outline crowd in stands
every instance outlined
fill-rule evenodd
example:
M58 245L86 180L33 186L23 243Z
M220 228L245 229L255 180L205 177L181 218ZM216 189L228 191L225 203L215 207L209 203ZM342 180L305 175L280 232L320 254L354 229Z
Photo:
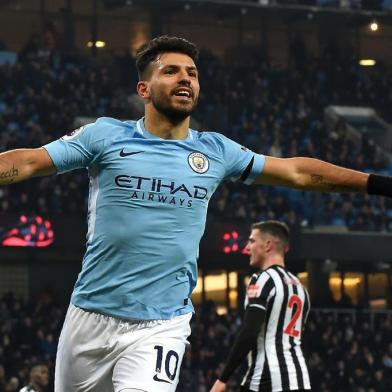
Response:
M194 117L205 129L218 130L256 152L279 157L305 156L318 158L351 168L375 172L390 173L390 164L375 141L365 134L359 146L346 136L345 123L339 123L332 132L326 129L323 112L327 104L373 106L384 119L391 121L392 89L390 71L381 65L371 70L362 69L351 55L337 53L338 45L329 45L318 59L308 54L300 39L291 44L291 65L281 69L270 65L265 57L255 56L245 62L225 62L208 52L201 52L199 64L202 90L199 105ZM133 59L127 55L104 55L95 57L60 51L46 35L45 45L35 38L31 39L19 54L17 63L0 65L0 151L23 147L38 147L73 130L77 116L92 117L109 116L125 119L140 117L134 94L137 77ZM210 217L249 222L273 218L285 221L293 225L311 226L318 225L339 225L354 230L392 231L392 202L383 198L351 194L339 195L312 194L284 189L267 187L249 188L236 184L225 184L219 188L210 203ZM87 176L85 170L57 177L34 180L0 189L0 213L76 214L85 213L87 204Z
M207 124L213 124L214 128L228 130L229 136L257 152L278 157L304 156L321 159L350 168L375 172L389 172L389 162L384 158L380 147L365 134L359 147L346 134L345 123L338 123L332 132L327 130L324 123L324 108L329 105L373 106L385 119L392 120L387 105L391 103L391 78L387 70L381 68L371 72L361 69L351 57L340 56L341 63L333 60L340 57L330 48L326 48L324 55L319 59L302 56L303 61L286 69L275 69L262 60L227 67L211 56L206 59L207 74L212 79L203 84L209 87L200 103L200 107ZM348 194L342 195L308 194L303 192L264 188L247 190L237 185L219 187L210 211L232 220L251 220L280 219L294 224L313 225L336 225L345 226L352 230L390 230L391 219L390 214L391 202L382 198L373 198L361 195ZM383 92L378 94L377 87Z
M38 364L47 364L51 372L50 386L45 392L53 391L53 371L58 339L65 315L66 308L55 301L55 297L50 290L42 292L37 298L28 301L18 298L11 293L4 295L0 300L0 392L16 392L28 383L31 366Z
M353 312L324 312L320 310L311 312L304 335L304 346L312 384L312 391L317 392L386 392L392 390L392 314L382 313L371 314L359 311ZM18 392L28 381L30 368L38 363L47 365L50 371L50 383L44 392L52 392L54 363L58 338L66 310L64 306L56 301L54 295L49 291L44 291L37 298L28 300L21 299L10 293L0 298L0 392ZM191 342L183 361L178 392L208 392L223 366L241 322L238 312L231 311L225 315L218 315L214 303L208 302L197 311L192 322ZM230 382L228 392L237 391L244 369L239 369Z

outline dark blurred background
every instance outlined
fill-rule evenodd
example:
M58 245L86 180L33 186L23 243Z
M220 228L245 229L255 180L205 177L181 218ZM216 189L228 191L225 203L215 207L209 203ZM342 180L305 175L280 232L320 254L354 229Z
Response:
M0 152L15 148L38 147L102 116L136 120L143 115L143 105L135 93L137 77L133 59L137 49L152 37L164 34L181 36L194 42L202 49L198 64L202 93L192 124L195 129L221 132L258 153L280 157L300 156L315 157L358 170L392 175L391 155L392 151L392 0L260 0L256 1L50 0L2 0L0 4ZM278 218L289 224L292 232L292 245L287 264L309 288L313 306L305 338L314 391L379 392L392 390L392 274L392 201L385 198L353 194L313 194L273 187L247 187L236 184L222 184L210 202L206 232L200 248L199 281L193 298L198 311L193 321L192 343L184 361L179 391L208 391L240 325L245 286L251 272L244 249L251 222ZM88 186L87 171L82 170L56 177L38 179L0 188L0 392L18 391L27 382L29 366L44 360L53 371L58 336L74 282L83 257ZM53 391L53 374L46 391ZM229 390L235 390L236 379Z

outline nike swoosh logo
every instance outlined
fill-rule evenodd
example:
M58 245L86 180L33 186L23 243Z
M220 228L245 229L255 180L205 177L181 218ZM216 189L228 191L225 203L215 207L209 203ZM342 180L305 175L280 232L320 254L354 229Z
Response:
M172 382L158 378L157 374L155 374L153 378L154 381L169 383L171 384Z
M123 157L129 156L132 155L142 153L146 151L142 151L126 152L124 151L124 147L120 152L120 156Z

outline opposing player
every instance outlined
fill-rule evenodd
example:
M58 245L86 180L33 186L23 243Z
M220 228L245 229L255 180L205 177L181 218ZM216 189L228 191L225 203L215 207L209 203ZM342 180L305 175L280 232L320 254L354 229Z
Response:
M162 37L151 40L138 54L136 62L140 78L136 90L145 103L145 116L137 121L121 121L110 118L100 118L94 123L84 126L41 148L14 150L0 154L0 184L8 184L36 176L58 174L78 168L87 167L90 181L88 216L87 248L60 338L56 362L55 392L122 391L174 391L178 382L178 373L190 330L189 323L193 309L190 297L197 280L197 259L199 242L204 230L208 203L217 186L224 180L239 181L244 183L283 185L304 190L323 191L357 191L391 195L391 179L338 167L315 159L301 158L279 159L254 153L218 133L196 131L189 128L191 114L197 103L200 89L196 64L198 51L194 44L177 37Z
M49 382L49 370L47 365L39 363L32 366L30 370L29 378L29 382L27 386L23 387L19 392L44 392Z
M225 392L227 382L234 371L248 355L248 369L242 383L241 391L245 392L250 391L310 391L310 382L307 368L301 348L301 337L310 307L309 295L296 276L287 270L285 264L285 255L289 246L289 229L285 224L277 221L267 221L253 224L247 247L250 257L250 265L261 270L250 278L247 290L244 321L230 354L226 365L219 379L215 383L210 392Z

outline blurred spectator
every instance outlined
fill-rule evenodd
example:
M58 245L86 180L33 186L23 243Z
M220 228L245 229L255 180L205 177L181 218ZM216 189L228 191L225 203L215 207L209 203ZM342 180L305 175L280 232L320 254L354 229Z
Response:
M58 338L65 312L65 308L59 305L50 291L44 291L36 298L27 301L16 297L11 293L4 295L0 300L0 392L7 391L18 391L24 386L33 381L41 384L39 391L51 392L53 387L46 388L48 381L48 371L53 372L54 361ZM43 334L43 345L38 339ZM29 376L29 367L32 371L30 380Z
M29 380L28 384L19 391L21 392L44 392L49 382L49 369L47 365L38 363L32 366L29 375Z

